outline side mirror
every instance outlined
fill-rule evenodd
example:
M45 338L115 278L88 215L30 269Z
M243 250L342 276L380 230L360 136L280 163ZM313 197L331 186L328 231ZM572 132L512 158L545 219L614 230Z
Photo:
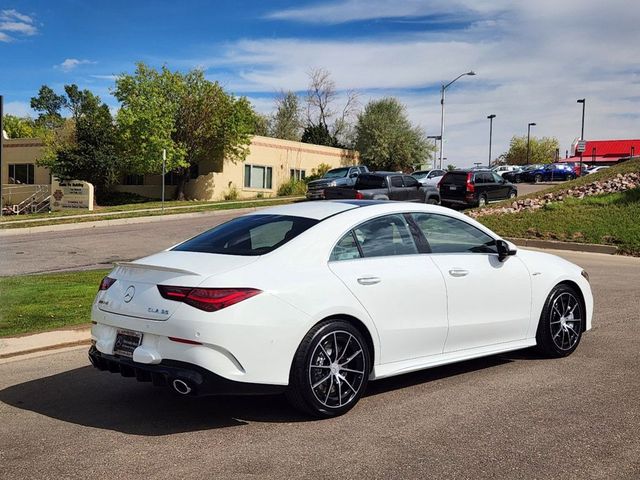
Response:
M515 255L517 251L513 245L503 240L497 240L496 243L499 261L503 262L507 257Z

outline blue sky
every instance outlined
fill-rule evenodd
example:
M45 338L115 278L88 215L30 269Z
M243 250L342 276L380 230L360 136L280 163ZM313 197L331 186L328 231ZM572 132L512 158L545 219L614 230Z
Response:
M486 160L488 148L488 114L495 114L493 153L504 152L512 135L526 134L526 124L535 121L534 135L557 136L564 151L579 134L581 110L575 99L587 97L586 139L640 137L640 30L640 4L623 0L611 0L605 5L599 0L539 0L535 2L499 0L406 0L401 2L381 0L287 1L118 1L0 1L0 93L4 94L6 112L33 115L27 104L43 83L61 92L63 84L75 83L100 95L114 110L118 105L109 93L115 75L132 70L136 61L183 70L202 67L210 79L219 81L235 94L248 96L261 113L271 112L274 94L281 89L304 93L309 69L321 67L330 71L340 91L358 90L361 103L391 94L407 105L410 118L429 134L439 134L439 85L472 68L479 75L463 78L447 91L445 157L460 166Z

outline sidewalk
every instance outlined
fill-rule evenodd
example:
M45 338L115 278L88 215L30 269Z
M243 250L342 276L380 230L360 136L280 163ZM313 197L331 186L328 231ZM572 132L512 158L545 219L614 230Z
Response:
M83 326L81 328L58 330L24 336L0 338L0 360L12 357L25 355L48 350L55 350L67 347L71 347L90 344L90 327Z

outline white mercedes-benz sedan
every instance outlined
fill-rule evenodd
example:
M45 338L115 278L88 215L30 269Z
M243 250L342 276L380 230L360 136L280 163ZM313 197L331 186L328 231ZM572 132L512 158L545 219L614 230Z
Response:
M593 299L586 271L556 256L517 248L479 223L462 214L446 208L402 202L338 201L302 203L265 209L233 219L169 249L134 262L120 264L102 281L92 309L92 345L88 354L94 367L170 387L182 395L271 393L284 392L294 406L315 416L330 417L349 411L361 397L369 381L454 362L535 346L549 357L563 357L575 351L583 333L591 328Z

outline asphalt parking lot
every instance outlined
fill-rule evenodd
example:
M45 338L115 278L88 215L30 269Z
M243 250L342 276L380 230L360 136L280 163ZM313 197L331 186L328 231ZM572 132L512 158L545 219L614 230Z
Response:
M596 305L594 326L571 357L559 360L542 359L529 351L501 355L374 382L355 409L336 420L312 421L293 412L282 397L187 398L89 367L85 349L0 363L0 479L113 477L122 478L415 478L638 479L640 475L640 340L638 289L640 282L640 259L593 254L561 253L590 271Z

